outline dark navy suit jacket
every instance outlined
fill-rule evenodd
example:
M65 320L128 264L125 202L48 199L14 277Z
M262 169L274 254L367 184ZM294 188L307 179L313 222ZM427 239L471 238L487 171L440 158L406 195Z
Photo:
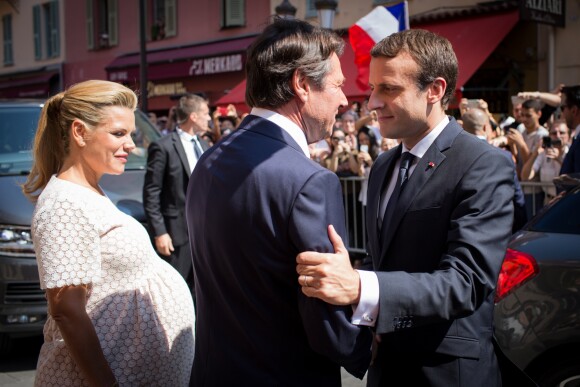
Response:
M269 121L250 115L241 124L240 128L205 152L194 170L188 190L186 211L194 263L197 302L196 345L191 385L195 387L237 385L266 386L341 386L340 366L362 379L370 360L371 333L369 329L350 324L351 307L336 307L303 295L299 287L296 269L296 257L299 252L310 250L333 252L326 230L328 224L333 224L341 236L345 237L345 223L340 184L336 175L310 160L286 131Z
M375 331L382 336L377 358L369 370L369 386L395 385L456 386L498 386L502 383L492 342L495 287L512 227L514 190L513 163L496 148L462 130L455 120L451 120L420 160L402 192L390 223L379 232L376 222L381 190L401 152L400 146L382 154L373 165L369 179L367 210L368 250L379 281L379 313Z
M152 235L157 236L167 233L171 236L174 245L178 246L188 242L188 236L184 211L185 207L185 197L190 175L190 166L179 134L175 131L151 143L148 149L148 155L147 170L145 175L143 191L143 203ZM199 142L204 151L209 148L208 143L200 137Z

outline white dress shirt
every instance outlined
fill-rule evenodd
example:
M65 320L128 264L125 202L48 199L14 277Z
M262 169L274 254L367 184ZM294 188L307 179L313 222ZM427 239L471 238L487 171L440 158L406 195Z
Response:
M193 139L197 139L198 145L201 149L201 145L197 136L193 136L179 128L175 128L180 138L187 157L188 162L190 169L190 174L194 169L198 160L193 148L194 144Z
M351 322L357 325L374 326L379 312L379 288L378 277L374 271L357 270L360 276L361 291L359 303L355 307ZM402 143L402 153L407 151L415 156L408 173L410 179L415 169L418 162L424 155L449 122L449 118L446 115L445 118L410 150ZM381 202L379 206L381 212L376 215L381 219L389 199L394 189L397 180L399 167L400 159L396 163L391 174L387 188L381 195Z

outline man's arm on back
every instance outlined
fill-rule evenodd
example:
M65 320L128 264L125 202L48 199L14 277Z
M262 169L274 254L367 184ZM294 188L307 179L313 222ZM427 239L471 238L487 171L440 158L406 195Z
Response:
M304 327L311 346L315 351L326 356L342 366L348 371L362 379L370 361L370 349L372 337L369 328L356 326L350 323L352 312L351 306L343 307L329 305L318 299L305 296L297 286L297 291L299 295L299 307ZM326 170L322 170L313 174L299 193L294 204L290 221L290 238L299 252L309 250L324 252L334 252L333 247L329 240L326 232L328 224L334 224L339 234L344 236L346 231L340 184L336 175Z

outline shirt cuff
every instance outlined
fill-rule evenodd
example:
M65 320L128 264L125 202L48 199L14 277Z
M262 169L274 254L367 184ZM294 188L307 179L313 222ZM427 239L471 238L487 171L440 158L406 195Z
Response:
M375 325L379 310L379 284L377 275L372 271L356 270L359 273L361 289L360 300L356 307L353 306L353 314L351 322L356 325L371 326L375 326Z

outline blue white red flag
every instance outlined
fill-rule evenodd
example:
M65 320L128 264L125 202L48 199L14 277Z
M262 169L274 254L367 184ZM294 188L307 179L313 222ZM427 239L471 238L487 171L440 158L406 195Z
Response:
M408 8L406 1L390 6L378 6L368 14L359 20L354 25L349 28L349 39L355 55L355 60L358 70L357 85L363 90L368 90L368 83L370 59L370 49L379 41L393 33L404 30L409 29Z

